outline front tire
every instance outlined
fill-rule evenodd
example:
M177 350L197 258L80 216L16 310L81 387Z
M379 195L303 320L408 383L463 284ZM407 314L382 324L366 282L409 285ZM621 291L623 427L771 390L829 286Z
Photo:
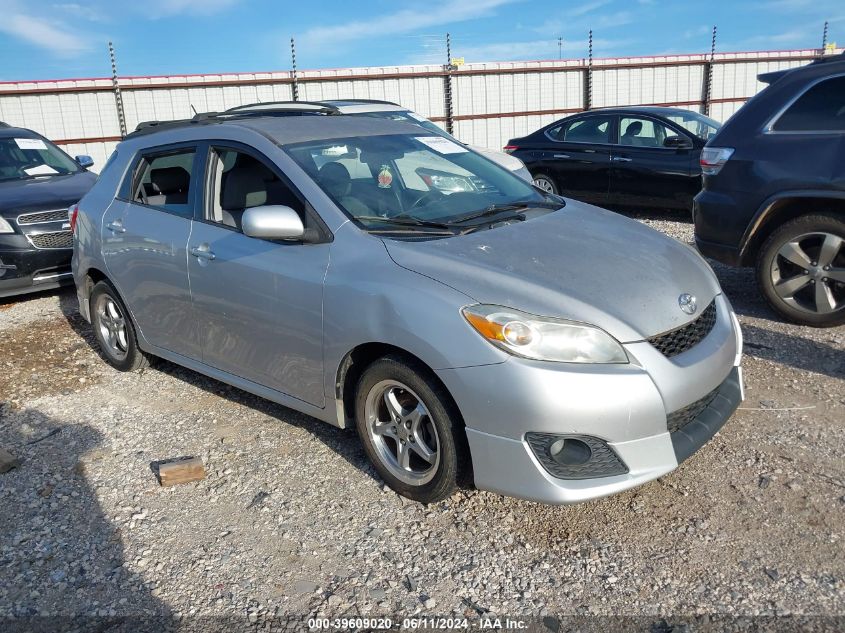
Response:
M832 215L814 214L799 217L785 224L772 233L759 252L756 273L761 292L769 304L778 314L793 322L814 327L830 327L845 324L845 221Z
M92 327L100 349L106 361L115 368L125 372L137 370L148 366L149 360L145 353L138 347L135 329L128 311L113 286L105 281L100 281L93 287L90 299L90 310Z
M559 190L554 180L548 175L544 173L537 173L532 175L532 183L537 187L543 191L550 194L559 195Z
M399 494L425 504L436 502L451 496L469 472L470 466L465 433L459 412L443 386L423 367L400 356L390 355L377 360L364 371L358 383L356 395L356 427L368 457L384 481Z

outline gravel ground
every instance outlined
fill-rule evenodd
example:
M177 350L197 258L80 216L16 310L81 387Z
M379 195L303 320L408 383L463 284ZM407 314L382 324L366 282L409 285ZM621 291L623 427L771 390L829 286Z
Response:
M751 271L715 268L740 317L746 341L746 402L718 436L674 473L625 494L577 506L551 507L468 490L429 508L403 499L387 489L367 463L353 431L342 431L163 361L143 373L123 374L110 369L97 355L89 326L78 316L74 292L63 291L0 304L0 444L21 459L22 466L0 476L0 617L31 615L234 615L253 623L275 615L507 614L538 617L550 614L629 614L658 619L678 614L769 615L845 615L845 327L819 331L778 322L756 292ZM208 472L203 482L159 488L150 463L184 455L201 455ZM689 243L692 226L662 218L641 219L650 225Z

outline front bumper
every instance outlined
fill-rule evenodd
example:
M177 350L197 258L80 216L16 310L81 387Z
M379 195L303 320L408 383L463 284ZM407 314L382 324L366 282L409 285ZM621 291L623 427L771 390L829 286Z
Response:
M0 235L0 297L5 297L54 288L73 282L70 267L72 249L35 249L23 235L16 234Z
M669 359L646 342L625 344L632 362L625 365L576 365L530 361L513 357L497 365L444 370L436 372L456 400L464 418L471 453L476 488L550 504L576 503L624 491L672 471L716 433L735 410L742 398L740 373L741 335L727 299L717 296L717 321L712 331L693 348ZM593 438L605 444L624 466L621 474L589 478L565 478L553 475L529 443L526 435L547 434ZM678 414L692 411L679 429Z

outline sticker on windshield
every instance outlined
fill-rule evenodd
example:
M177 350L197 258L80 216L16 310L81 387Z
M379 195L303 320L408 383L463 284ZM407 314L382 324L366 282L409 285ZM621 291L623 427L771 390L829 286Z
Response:
M58 171L51 167L45 164L44 164L33 167L27 168L23 170L28 176L53 175L58 173Z
M386 189L392 187L393 176L389 166L385 164L386 165L382 165L378 174L378 187Z
M446 138L437 136L425 136L423 137L414 137L420 142L426 145L440 154L450 154L468 152L467 148L464 147Z
M25 150L47 150L47 147L43 140L39 139L25 138L14 138L15 142L20 149Z

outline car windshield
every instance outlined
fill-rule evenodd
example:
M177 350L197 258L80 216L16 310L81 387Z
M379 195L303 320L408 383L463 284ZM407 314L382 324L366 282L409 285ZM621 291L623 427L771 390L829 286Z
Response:
M721 126L721 124L715 120L701 114L690 111L667 114L665 118L683 127L687 130L703 140L707 141L715 135Z
M544 194L511 173L463 146L444 137L427 135L421 130L419 135L387 135L332 139L284 146L287 152L347 214L369 230L429 231L433 229L453 233L504 220L533 208L557 209L565 205L562 199Z
M0 138L0 181L56 176L78 172L80 168L78 164L52 143L41 138L15 137Z
M458 142L454 137L430 120L412 111L381 111L377 112L365 112L355 114L358 116L365 116L415 124L427 130L450 138Z

